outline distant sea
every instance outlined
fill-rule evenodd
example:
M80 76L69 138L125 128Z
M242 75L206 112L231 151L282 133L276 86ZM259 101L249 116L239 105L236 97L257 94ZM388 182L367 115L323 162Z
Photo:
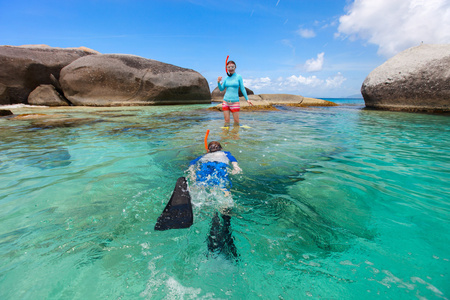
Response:
M318 97L316 98L321 99L333 102L338 104L351 105L362 106L360 105L365 106L365 103L363 98L324 98Z

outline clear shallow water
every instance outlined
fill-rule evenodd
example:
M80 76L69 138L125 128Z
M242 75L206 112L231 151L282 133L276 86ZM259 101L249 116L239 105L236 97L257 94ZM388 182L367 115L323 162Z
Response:
M206 106L189 106L114 108L73 108L65 109L24 108L12 109L16 113L64 114L66 118L90 118L85 125L43 129L39 120L0 120L0 299L243 299L306 299L310 298L357 299L448 299L450 294L449 278L450 204L449 171L450 125L448 117L428 115L363 110L363 102L342 99L343 106L324 108L282 108L277 112L241 113L242 124L252 128L222 128L221 113L206 110ZM203 140L206 129L211 129L209 140L217 140L236 156L244 173L233 177L233 213L231 224L239 258L238 262L208 256L206 240L214 213L227 201L220 193L205 193L191 186L194 205L194 224L190 229L155 232L152 227L171 195L176 179L184 174L190 160L203 153Z

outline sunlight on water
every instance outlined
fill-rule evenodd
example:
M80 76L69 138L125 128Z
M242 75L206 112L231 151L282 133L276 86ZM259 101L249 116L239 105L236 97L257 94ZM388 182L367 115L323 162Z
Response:
M244 126L224 128L221 113L207 110L207 106L132 107L126 108L32 108L23 106L11 108L15 114L45 114L0 119L0 299L7 299L269 299L362 299L450 299L449 281L450 199L449 176L450 123L445 116L363 110L360 102L343 101L344 106L324 108L281 108L274 112L242 112L241 117ZM170 198L177 177L190 175L186 171L191 160L204 153L203 139L207 128L211 130L209 140L217 140L238 159L244 173L232 176L232 197L225 196L222 191L205 189L189 182L194 209L194 225L186 230L154 231L155 222ZM207 241L216 212L221 212L230 207L231 229L238 256L236 260L208 253Z

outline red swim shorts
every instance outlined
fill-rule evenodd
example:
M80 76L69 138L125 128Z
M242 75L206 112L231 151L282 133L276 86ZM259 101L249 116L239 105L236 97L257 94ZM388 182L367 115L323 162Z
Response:
M232 113L237 112L239 112L240 108L240 103L238 102L229 102L223 101L222 106L222 110L224 111L228 111L228 110L232 112Z

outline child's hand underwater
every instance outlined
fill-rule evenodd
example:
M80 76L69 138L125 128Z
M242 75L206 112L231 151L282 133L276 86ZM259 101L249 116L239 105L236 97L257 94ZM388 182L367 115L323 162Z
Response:
M236 175L234 174L238 174L242 172L242 170L236 162L232 162L233 167L233 171L232 169L231 174Z

